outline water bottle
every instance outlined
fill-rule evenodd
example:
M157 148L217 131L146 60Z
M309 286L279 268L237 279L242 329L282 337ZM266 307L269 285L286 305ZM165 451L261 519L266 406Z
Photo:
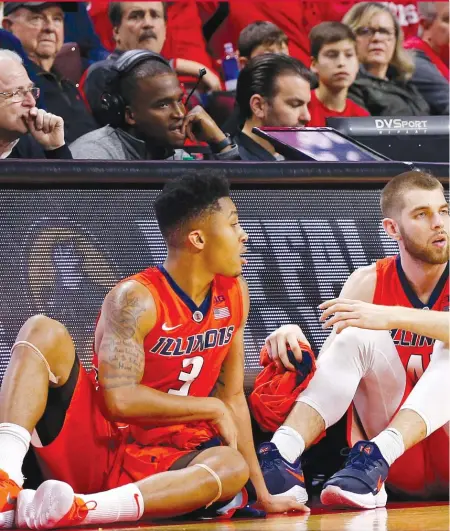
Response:
M225 43L224 46L224 57L222 61L222 65L225 82L225 86L227 91L232 91L236 90L238 75L239 77L239 62L236 54L233 47L232 43Z

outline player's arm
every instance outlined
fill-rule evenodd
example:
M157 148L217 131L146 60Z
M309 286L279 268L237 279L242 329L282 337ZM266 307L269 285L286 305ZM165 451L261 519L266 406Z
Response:
M372 303L375 291L376 283L376 264L362 267L355 270L349 277L343 286L339 296L340 299L349 299L363 301L368 303ZM334 326L331 332L322 346L319 355L325 351L330 346L338 331ZM321 318L322 321L323 314Z
M248 314L249 306L248 288L246 283L241 277L240 281L243 298L244 312L244 319L232 342L229 352L223 364L219 378L216 385L215 394L220 399L230 408L237 430L237 441L238 449L246 460L250 470L250 476L256 491L260 505L268 512L283 512L291 510L308 510L304 505L296 502L295 498L285 497L275 497L270 495L264 481L254 447L250 416L247 402L244 392L244 329Z
M377 305L367 302L346 297L339 298L327 301L320 306L324 311L321 317L325 328L333 326L333 333L338 333L350 326L364 329L381 330L402 329L423 336L430 337L441 341L448 345L449 341L449 316L447 312L435 311L425 311L421 309L410 308L399 306L391 306Z
M302 361L302 353L298 341L310 344L299 326L292 324L279 327L266 338L265 343L270 357L276 363L280 363L288 370L295 371L295 367L290 363L287 353L287 344L298 361ZM355 270L349 277L341 290L340 297L370 302L373 300L376 281L376 274L375 265L370 265ZM334 328L320 349L320 353L324 352L331 344L336 335L336 331Z
M227 413L222 402L216 398L180 397L162 392L140 384L144 373L145 357L143 344L145 337L153 327L156 321L156 309L152 295L146 287L134 281L127 281L116 286L106 297L102 309L102 316L104 331L98 351L99 363L99 384L104 400L105 406L111 420L149 426L158 426L202 420L217 422Z

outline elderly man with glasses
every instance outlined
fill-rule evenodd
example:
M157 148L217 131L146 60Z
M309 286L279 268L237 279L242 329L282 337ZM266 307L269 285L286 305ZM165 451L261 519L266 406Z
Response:
M25 69L22 64L22 60L15 52L0 49L0 159L12 158L51 159L72 159L71 153L64 140L64 122L62 118L56 115L37 108L36 103L40 90L32 84Z
M30 76L36 78L36 84L41 90L43 94L46 108L49 112L61 116L65 123L65 133L68 143L72 142L81 136L97 128L97 124L84 103L76 86L69 80L64 78L57 70L54 65L55 59L64 42L64 10L76 9L76 4L69 2L4 2L4 18L2 22L2 27L19 39L30 62L25 65Z

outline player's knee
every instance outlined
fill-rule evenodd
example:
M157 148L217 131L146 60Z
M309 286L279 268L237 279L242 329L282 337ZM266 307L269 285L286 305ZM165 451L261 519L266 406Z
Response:
M219 476L222 481L223 493L222 498L225 499L230 496L234 495L242 489L249 479L249 468L247 463L243 457L238 451L228 447L219 447L218 457L220 461Z
M384 350L383 347L386 343L392 344L392 340L389 331L363 329L354 327L348 327L335 337L335 344L339 349L342 354L347 356L351 352L359 353L364 352L370 352L377 348Z
M69 333L63 324L42 314L38 314L31 317L26 321L19 332L16 341L25 341L30 343L38 349L46 359L51 367L55 364L59 365L67 359L68 363L73 363L75 352L73 343Z

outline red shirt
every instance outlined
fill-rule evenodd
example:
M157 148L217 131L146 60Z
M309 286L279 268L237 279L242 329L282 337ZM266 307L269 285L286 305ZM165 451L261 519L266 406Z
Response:
M309 33L314 26L324 20L321 11L322 7L320 2L308 2L287 0L267 1L245 1L245 9L242 0L229 0L229 21L233 32L229 37L231 42L237 42L240 31L248 25L259 20L267 20L275 24L286 33L289 39L289 49L290 55L302 61L306 66L310 66Z
M389 306L398 306L437 311L449 311L449 303L448 266L442 275L431 295L428 305L423 304L412 289L402 268L399 255L377 261L376 266L377 279L373 302L375 304ZM410 381L414 385L428 366L433 349L435 339L418 335L408 331L395 329L390 332L400 358Z
M331 117L363 117L370 116L370 113L365 109L361 107L347 97L345 110L340 112L328 108L317 98L316 91L313 91L311 95L311 100L308 107L311 117L310 123L306 124L310 127L326 127L326 118Z
M446 80L450 80L449 69L448 64L445 64L441 57L432 49L430 45L418 37L413 37L404 42L404 48L409 49L420 50L424 52L433 63Z
M195 0L186 0L182 2L174 2L168 5L168 14L166 39L161 54L167 58L182 58L198 62L210 69L214 69L212 60L206 50L206 45L202 31L202 22L199 13L197 4ZM116 47L113 38L113 29L108 16L108 10L109 0L97 0L92 2L89 13L94 25L95 30L105 48L111 51Z

